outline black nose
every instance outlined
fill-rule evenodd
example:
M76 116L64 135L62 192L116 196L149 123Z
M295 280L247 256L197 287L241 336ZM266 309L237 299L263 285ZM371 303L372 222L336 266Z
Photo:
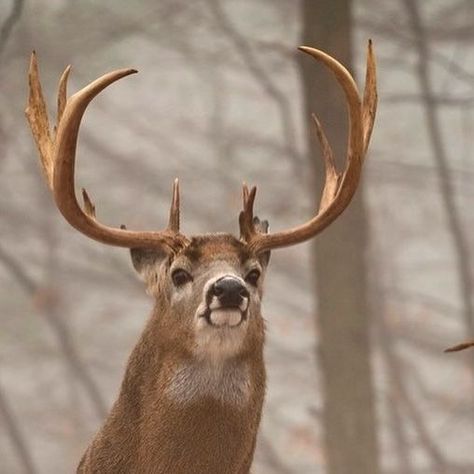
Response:
M237 307L241 304L244 298L248 298L249 294L245 287L238 279L230 277L222 277L214 283L211 289L212 295L217 297L222 306Z

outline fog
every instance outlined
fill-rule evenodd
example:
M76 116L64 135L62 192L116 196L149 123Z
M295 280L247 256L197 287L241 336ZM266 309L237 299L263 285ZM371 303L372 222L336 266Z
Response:
M76 177L77 190L84 186L93 198L100 222L135 229L161 229L166 225L173 179L180 177L183 231L187 234L223 231L237 234L242 181L257 185L256 214L269 220L271 230L281 230L302 223L312 215L321 177L320 157L311 145L308 108L319 114L343 166L346 124L328 111L328 97L335 96L334 107L344 111L344 101L335 79L295 49L309 35L329 30L327 44L311 44L342 60L350 57L359 86L363 88L367 39L372 38L377 56L379 109L358 195L333 230L306 243L272 252L265 293L267 393L252 472L256 474L293 473L474 473L474 351L444 354L444 348L474 337L473 275L474 133L474 5L466 0L378 2L371 0L318 2L311 25L309 1L123 1L15 0L0 5L0 473L73 473L86 447L117 396L126 361L153 307L134 271L127 250L106 246L86 238L66 223L55 206L40 169L38 155L24 116L27 93L27 69L31 50L37 51L44 92L54 117L57 81L65 67L71 63L70 94L111 69L134 66L140 73L117 82L98 97L88 109L80 133ZM354 297L364 304L364 317L354 316L355 340L351 340L350 314L338 314L339 302L351 306ZM349 380L339 397L328 399L332 381ZM361 430L344 435L344 419L354 416ZM347 29L332 28L345 10L350 11ZM367 372L360 378L351 364L366 361ZM330 409L341 417L328 427ZM370 468L352 460L371 459ZM314 90L308 90L306 81L314 76ZM328 334L342 336L330 345ZM328 433L338 441L333 449Z

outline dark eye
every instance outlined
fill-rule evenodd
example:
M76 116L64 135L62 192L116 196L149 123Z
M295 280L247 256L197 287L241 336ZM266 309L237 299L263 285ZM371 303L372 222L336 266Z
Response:
M177 269L172 272L171 278L172 277L173 284L177 287L179 287L191 281L192 281L192 276L186 271L182 269Z
M260 276L260 271L256 269L254 269L250 271L245 278L245 281L251 285L256 287Z

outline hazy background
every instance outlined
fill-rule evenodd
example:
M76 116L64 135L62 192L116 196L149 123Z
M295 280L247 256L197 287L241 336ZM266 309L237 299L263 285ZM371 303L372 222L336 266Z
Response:
M474 3L470 0L393 1L359 0L282 1L162 0L134 2L122 0L2 0L0 10L0 473L73 473L85 447L115 399L127 358L152 307L130 264L127 251L98 244L73 231L59 215L47 190L24 116L29 53L37 50L45 93L53 113L57 81L66 64L73 64L70 91L76 90L103 73L120 67L135 67L141 72L112 86L95 101L86 114L79 141L77 184L86 187L97 204L99 219L109 225L159 229L165 225L172 179L181 178L183 232L236 231L242 180L258 185L256 209L275 231L301 222L312 214L320 184L320 158L309 135L309 110L317 111L342 162L346 131L344 102L333 77L294 48L303 42L325 50L352 67L363 85L366 40L372 37L378 58L379 110L359 196L332 229L312 242L274 252L268 277L264 313L268 321L266 356L269 384L253 472L257 474L474 473L474 352L444 355L442 349L474 335L473 282L474 161Z

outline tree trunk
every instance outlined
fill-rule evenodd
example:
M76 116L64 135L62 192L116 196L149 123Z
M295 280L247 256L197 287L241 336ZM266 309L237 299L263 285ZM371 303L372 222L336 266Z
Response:
M350 207L332 226L316 239L314 246L316 289L318 296L317 325L319 332L319 350L324 390L324 426L328 474L375 474L379 472L373 385L371 366L370 323L370 309L368 301L367 262L368 236L368 225L362 185ZM301 74L305 108L305 119L308 124L308 148L310 161L314 172L314 187L318 202L324 175L324 170L309 114L314 111L321 121L342 167L347 139L347 127L346 108L342 94L332 74L306 57L301 59ZM334 56L350 70L352 65L351 39L352 33L351 0L302 0L302 44L319 48Z

